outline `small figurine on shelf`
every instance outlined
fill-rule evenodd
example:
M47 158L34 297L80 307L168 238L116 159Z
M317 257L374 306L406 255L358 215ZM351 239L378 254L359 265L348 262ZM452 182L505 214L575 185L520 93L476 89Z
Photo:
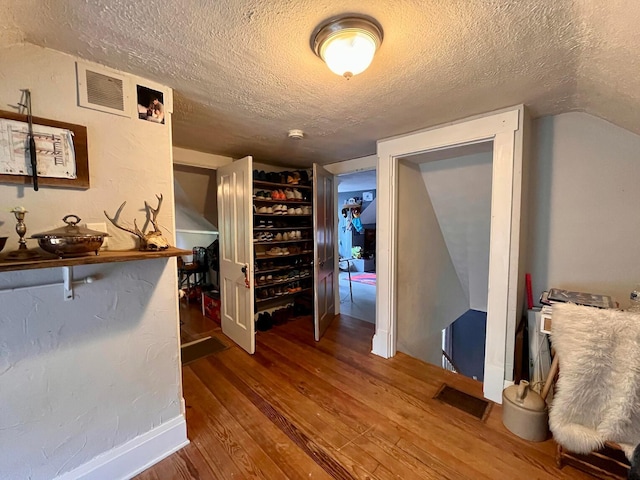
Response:
M134 218L134 229L122 226L117 223L121 212L126 204L126 201L120 206L113 218L108 215L106 211L103 212L107 218L115 227L133 234L139 238L139 250L149 251L162 250L169 248L168 241L162 235L162 233L156 221L163 199L162 195L156 195L158 202L158 206L154 210L146 201L144 202L147 217L147 221L143 227L142 232L138 227ZM146 227L150 222L155 230L145 234Z

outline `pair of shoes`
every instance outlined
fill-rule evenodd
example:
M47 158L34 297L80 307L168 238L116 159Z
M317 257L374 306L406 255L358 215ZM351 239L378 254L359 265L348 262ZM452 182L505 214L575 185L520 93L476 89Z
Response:
M255 213L260 214L273 214L274 212L273 208L270 206L262 206L258 208L254 205L254 209Z
M261 219L257 221L257 225L256 223L254 228L265 229L273 228L274 225L272 220L269 220ZM262 213L267 213L266 211L267 209ZM255 212L258 213L260 212Z
M288 212L287 206L282 204L277 204L272 207L273 213L277 215L286 215Z
M253 170L253 178L254 180L265 181L267 178L265 171L263 171Z
M295 171L293 172L288 172L287 177L287 181L286 179L287 184L291 184L295 185L299 184L300 180L301 177L299 172Z
M254 235L254 242L268 242L273 240L273 234L270 232L263 232Z
M273 320L269 312L259 313L256 323L256 329L260 331L266 331L272 328L273 324Z
M287 198L285 193L281 190L274 190L270 192L270 198L273 200L284 200Z
M289 251L288 248L287 248L274 247L267 251L267 255L276 256L289 255Z
M284 193L286 197L287 200L302 200L303 198L302 193L297 189L292 190L290 189L285 189Z

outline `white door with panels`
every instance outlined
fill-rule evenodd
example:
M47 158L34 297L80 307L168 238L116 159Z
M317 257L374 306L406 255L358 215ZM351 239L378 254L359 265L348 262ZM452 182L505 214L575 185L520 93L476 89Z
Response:
M255 351L254 297L252 285L253 279L253 254L252 157L249 156L219 168L217 172L220 264L221 314L222 331L242 348L252 355Z

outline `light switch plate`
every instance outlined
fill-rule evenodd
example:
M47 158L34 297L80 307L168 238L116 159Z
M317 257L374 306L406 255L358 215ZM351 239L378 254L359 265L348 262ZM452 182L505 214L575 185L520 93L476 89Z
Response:
M107 233L107 229L106 222L98 222L96 223L86 223L86 227L91 230L94 230L100 232ZM104 237L103 243L100 249L101 250L106 250L108 246L108 237Z

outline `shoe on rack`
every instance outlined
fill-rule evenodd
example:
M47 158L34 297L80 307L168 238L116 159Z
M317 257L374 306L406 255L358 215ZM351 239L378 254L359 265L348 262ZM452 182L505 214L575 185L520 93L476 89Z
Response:
M295 185L299 184L300 180L300 176L299 172L288 172L287 178L286 182L289 184Z
M289 234L286 232L283 233L281 237L283 241L288 241L289 239Z
M294 215L296 214L295 209L296 208L291 207L289 208L288 209L288 214L290 215Z
M303 198L302 193L297 189L293 189L294 199L298 200L302 200Z
M303 212L302 208L298 207L295 210L295 214L298 215L302 215L303 213Z
M290 189L285 189L284 193L287 200L290 200L295 199L295 195L293 191Z
M275 236L275 240L277 241L281 241L283 240L283 236L279 231Z

